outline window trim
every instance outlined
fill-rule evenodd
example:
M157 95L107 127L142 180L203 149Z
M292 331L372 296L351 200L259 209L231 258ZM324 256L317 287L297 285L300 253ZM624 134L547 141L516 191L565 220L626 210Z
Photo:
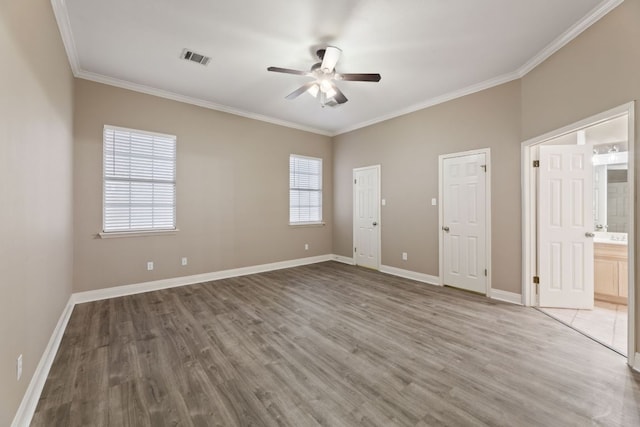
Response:
M288 225L295 228L300 227L298 228L309 227L319 227L324 226L327 224L323 221L320 221L316 222L289 222L289 224Z
M123 127L105 124L103 127L102 138L102 218L101 231L95 236L103 239L129 237L144 237L156 235L170 235L175 234L180 231L177 225L177 135ZM174 186L173 211L173 228L141 229L106 231L104 230L105 224L106 193L105 188L106 184L105 163L105 147L104 134L106 130L110 130L126 132L174 139L174 179L172 182Z
M289 158L289 220L288 225L294 227L312 227L323 226L327 223L324 222L324 187L323 183L324 177L324 159L321 157L317 157L295 154L290 154ZM320 165L320 189L310 191L318 191L320 194L320 219L317 221L303 221L291 222L291 189L292 191L291 182L291 158L295 158L319 161Z
M139 231L123 231L105 232L103 231L98 233L97 236L102 239L118 238L127 237L147 237L157 235L173 235L180 231L177 227L176 229L159 230Z

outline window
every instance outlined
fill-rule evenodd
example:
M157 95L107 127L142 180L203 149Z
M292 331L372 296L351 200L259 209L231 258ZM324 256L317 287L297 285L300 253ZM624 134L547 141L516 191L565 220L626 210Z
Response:
M316 224L322 222L322 159L295 155L290 155L290 224Z
M103 233L144 231L175 230L175 183L176 161L176 136L105 126L103 134Z

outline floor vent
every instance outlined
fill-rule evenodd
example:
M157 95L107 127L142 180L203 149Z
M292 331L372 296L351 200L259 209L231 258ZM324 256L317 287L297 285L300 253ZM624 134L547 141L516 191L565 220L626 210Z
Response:
M183 59L200 64L206 66L210 62L211 58L207 56L197 53L191 50L185 48L182 52L181 57Z

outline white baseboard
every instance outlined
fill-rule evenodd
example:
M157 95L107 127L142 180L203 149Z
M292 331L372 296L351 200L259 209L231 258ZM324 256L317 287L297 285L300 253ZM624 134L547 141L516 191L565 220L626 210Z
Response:
M75 304L73 303L73 294L69 299L53 331L49 341L30 381L17 412L11 425L13 427L26 427L30 424L36 409L39 399L58 349Z
M351 257L347 257L339 255L333 254L332 253L331 258L332 260L346 264L351 265L355 265L355 260Z
M522 305L522 298L521 294L505 291L497 289L491 289L490 298L519 305Z
M311 264L333 260L344 262L341 257L334 255L321 255L317 256L233 269L182 277L173 278L83 292L73 293L63 311L35 371L12 423L11 427L25 427L29 425L35 412L39 399L75 304L129 295L163 289L252 274Z
M73 294L74 303L81 303L101 300L170 288L241 276L277 270L328 261L332 260L332 255L322 255L318 256L258 265L187 276L172 278L102 289L91 291L80 292Z
M75 304L129 295L163 289L241 276L323 262L331 260L351 265L355 264L353 258L332 254L324 255L220 271L134 284L72 294L54 330L47 346L40 360L14 419L11 427L23 427L28 426L32 419L43 388ZM381 265L379 271L385 273L434 285L439 285L439 277L389 266ZM492 290L492 298L520 304L520 295L498 290ZM640 355L636 354L635 363L640 365ZM633 369L640 370L637 364Z
M439 286L439 277L417 272L384 265L380 265L379 271L385 273L409 279L433 285Z
M385 265L381 265L379 271L385 273L426 283L438 286L440 286L439 281L439 277L402 269ZM522 299L520 294L510 292L496 289L492 289L490 298L519 305L522 305Z
M635 353L635 354L632 361L629 362L631 362L631 366L635 371L640 372L640 353Z

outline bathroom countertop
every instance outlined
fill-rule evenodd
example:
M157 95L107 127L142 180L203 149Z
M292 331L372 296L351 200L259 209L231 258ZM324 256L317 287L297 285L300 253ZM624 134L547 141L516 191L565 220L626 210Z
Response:
M594 243L610 244L627 246L628 242L625 240L626 241L608 239L602 238L594 238Z
M628 245L627 233L602 232L595 232L594 243L601 243L619 245Z

